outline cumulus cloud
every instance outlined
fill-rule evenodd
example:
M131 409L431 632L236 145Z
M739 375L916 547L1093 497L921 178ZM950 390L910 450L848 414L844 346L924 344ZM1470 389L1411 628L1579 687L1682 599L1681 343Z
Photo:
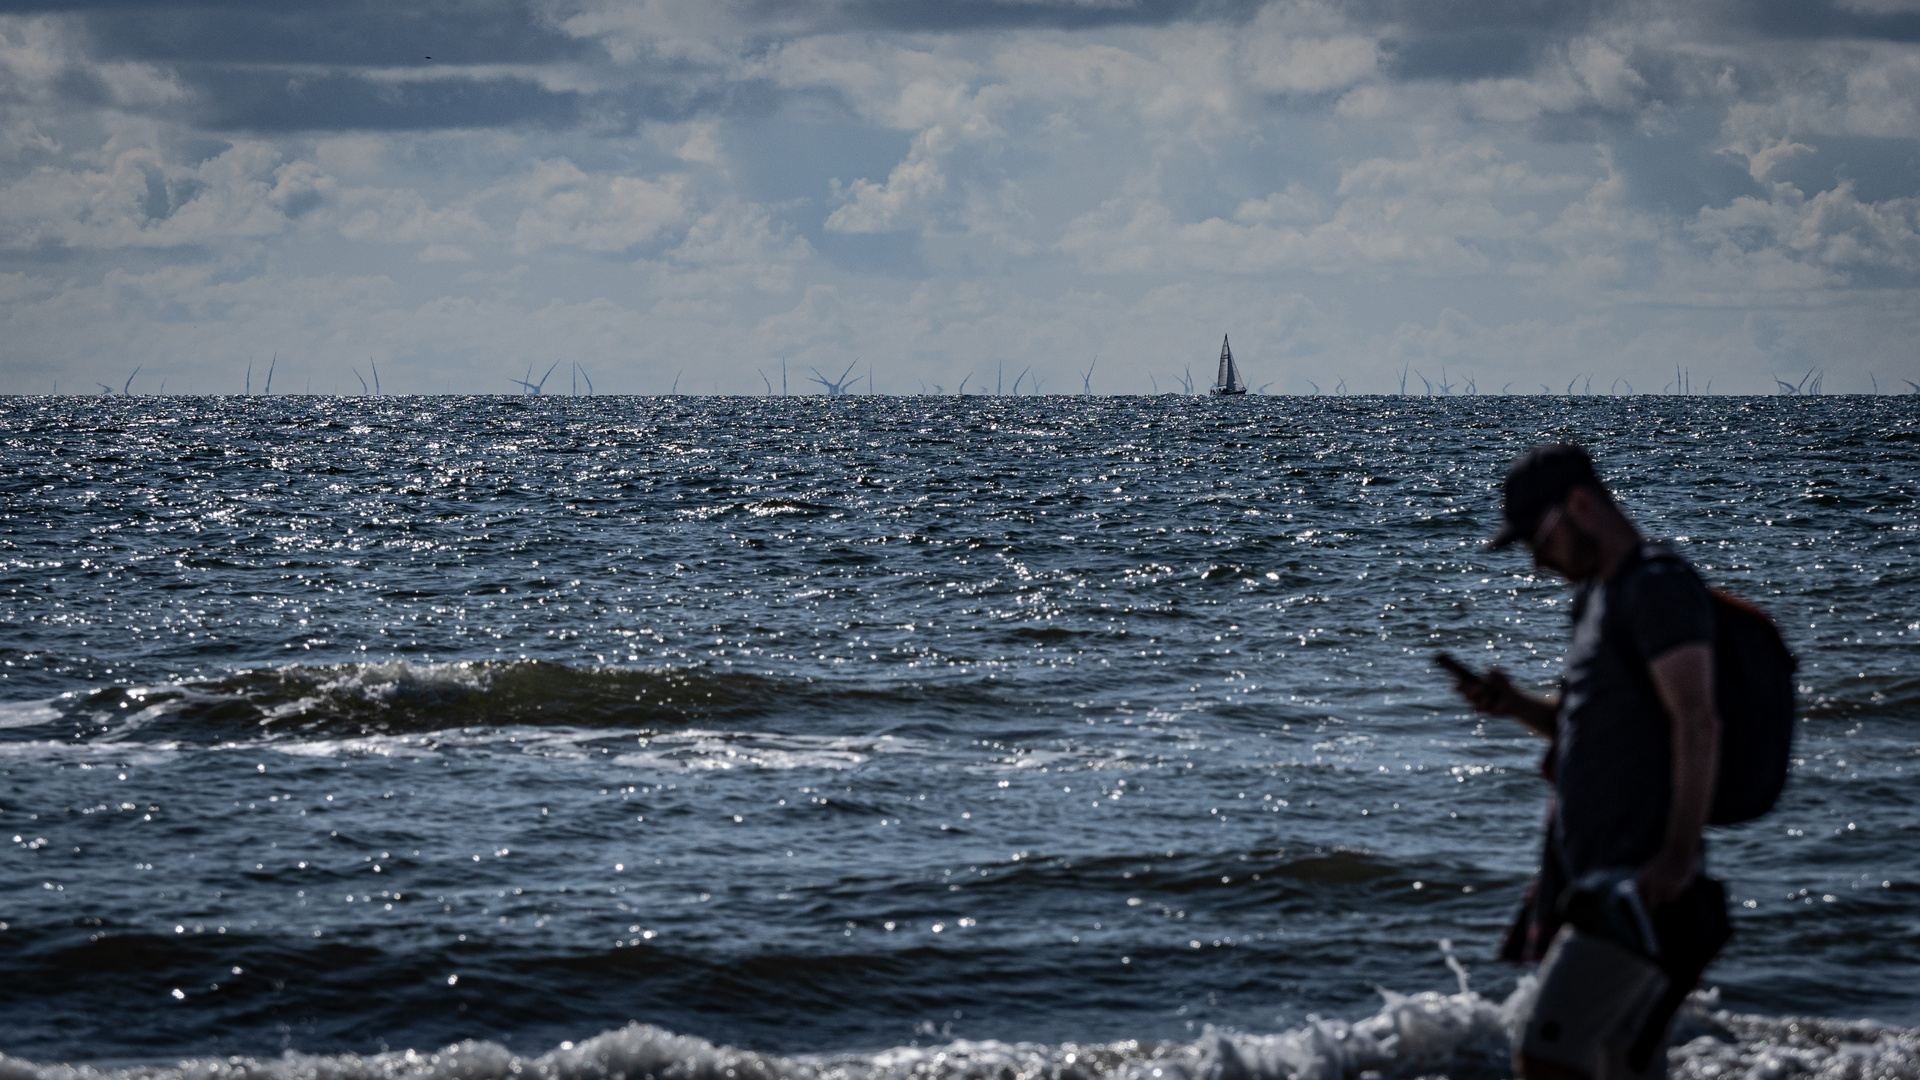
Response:
M292 220L318 205L334 187L332 181L305 162L282 162L274 148L258 143L241 143L204 162L188 166L169 161L151 147L121 151L102 169L76 170L44 165L0 191L0 242L16 248L46 245L82 248L200 246L267 237L284 231Z
M528 204L514 225L514 249L523 254L543 248L572 247L599 253L621 252L653 240L665 229L683 220L688 210L685 176L668 176L653 180L632 176L587 174L565 158L538 164L527 177L516 181L508 188Z
M1809 196L1789 184L1774 184L1767 198L1742 197L1723 208L1705 208L1690 226L1690 231L1703 242L1728 255L1746 255L1756 251L1779 252L1794 260L1839 271L1881 269L1909 272L1920 270L1920 199L1909 197L1866 203L1856 196L1852 182L1844 181L1832 189Z
M342 237L364 243L422 245L422 261L467 261L473 257L471 248L491 243L491 230L475 209L474 200L462 200L460 205L435 206L417 190L402 188L353 187L338 191L332 221Z
M824 227L830 231L853 233L883 232L897 227L912 206L946 189L946 181L937 160L947 142L946 130L936 125L916 136L909 157L894 167L884 184L858 178L843 189L835 179L835 196L843 203L827 217Z
M653 287L663 295L718 295L749 289L768 294L783 294L793 291L802 268L813 255L812 246L775 219L767 207L731 200L697 215L689 224L683 239L660 260L641 264L651 272Z
M1378 74L1383 56L1382 41L1377 34L1354 32L1360 29L1326 8L1301 4L1273 4L1264 8L1238 38L1240 62L1250 87L1268 93L1288 95L1316 95L1344 89Z
M1312 0L820 0L511 0L447 11L329 1L244 11L166 4L0 17L0 324L37 359L0 368L0 383L140 349L185 371L269 339L316 357L375 352L384 369L464 384L562 345L600 366L602 388L665 389L686 354L720 355L699 377L746 390L775 357L837 369L857 354L894 356L894 391L945 385L1015 360L1061 387L1056 357L1099 349L1111 388L1147 389L1227 329L1277 387L1345 363L1382 390L1388 361L1461 370L1483 390L1685 349L1757 389L1788 354L1884 373L1910 360L1920 269L1920 53L1908 0L1826 0L1805 6L1590 2L1544 5Z
M1184 223L1146 188L1111 200L1070 224L1061 248L1077 256L1087 268L1103 272L1147 273L1173 265L1230 273L1269 273L1294 269L1334 275L1365 270L1444 274L1495 269L1502 250L1541 231L1539 216L1529 209L1502 207L1507 197L1552 195L1585 186L1579 177L1541 174L1505 159L1488 143L1441 150L1429 146L1411 158L1369 158L1345 169L1334 189L1335 204L1327 211L1325 201L1296 183L1285 190L1241 203L1230 220L1219 217Z

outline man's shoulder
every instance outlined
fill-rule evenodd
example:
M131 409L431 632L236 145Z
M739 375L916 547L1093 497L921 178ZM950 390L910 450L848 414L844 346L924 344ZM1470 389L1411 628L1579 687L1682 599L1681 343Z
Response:
M1670 566L1677 564L1691 568L1691 564L1671 543L1661 540L1645 540L1639 547L1640 561L1643 566L1651 567L1663 565Z
M1636 593L1647 584L1652 583L1657 587L1690 584L1704 591L1704 584L1692 564L1671 545L1661 541L1646 541L1639 547L1638 556L1620 577L1621 583L1630 585Z
M1712 604L1707 586L1689 562L1670 545L1650 541L1642 546L1639 559L1618 579L1618 612L1621 618L1613 630L1632 642L1643 658L1651 658L1676 645L1698 640L1710 640L1713 633Z

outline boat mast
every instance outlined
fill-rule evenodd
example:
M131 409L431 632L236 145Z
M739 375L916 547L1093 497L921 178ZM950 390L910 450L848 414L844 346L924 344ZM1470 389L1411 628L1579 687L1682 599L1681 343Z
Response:
M1235 389L1238 381L1227 335L1223 335L1223 342L1216 382L1216 393L1230 393Z

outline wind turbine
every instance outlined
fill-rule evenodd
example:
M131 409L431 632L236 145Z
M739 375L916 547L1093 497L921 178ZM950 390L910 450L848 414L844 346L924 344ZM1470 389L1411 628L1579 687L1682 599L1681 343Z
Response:
M840 396L844 394L848 375L857 363L857 356L842 373L838 381L828 379L815 367L811 369L815 372L811 380L817 382L825 388L827 396Z
M558 360L556 359L538 383L531 382L526 379L518 380L511 380L523 386L528 394L537 395L543 394L544 385L555 368L557 368ZM529 365L528 376L530 377L531 369Z

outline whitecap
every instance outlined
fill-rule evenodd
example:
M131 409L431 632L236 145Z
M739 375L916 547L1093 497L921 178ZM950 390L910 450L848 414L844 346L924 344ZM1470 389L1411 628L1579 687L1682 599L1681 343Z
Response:
M0 702L0 729L8 729L34 726L62 719L64 714L54 707L51 700L18 702Z
M472 662L446 663L415 663L401 660L347 666L333 677L316 684L309 695L277 707L269 713L269 720L305 713L329 696L386 705L401 701L425 704L438 704L456 702L490 689L490 671L485 665Z
M311 1055L289 1052L276 1059L224 1057L127 1068L41 1064L0 1055L0 1080L1345 1080L1455 1076L1503 1077L1509 1074L1510 1046L1535 987L1530 975L1505 1000L1493 1001L1473 992L1404 994L1382 989L1382 1008L1360 1021L1316 1020L1277 1034L1248 1034L1210 1029L1193 1042L1031 1043L957 1040L938 1045L896 1047L873 1053L778 1055L743 1050L637 1023L535 1055L521 1055L492 1042L466 1041L434 1051L409 1050L368 1055ZM1820 1080L1913 1080L1920 1075L1920 1033L1865 1022L1741 1016L1715 1009L1717 996L1697 993L1680 1019L1683 1030L1702 1032L1668 1052L1675 1080L1779 1080L1791 1076Z
M919 748L912 741L883 736L878 738L786 735L769 733L737 733L695 729L686 731L642 736L640 749L614 756L613 763L638 768L661 768L691 771L721 771L739 768L786 770L807 768L848 769L865 763L877 754L909 752Z

